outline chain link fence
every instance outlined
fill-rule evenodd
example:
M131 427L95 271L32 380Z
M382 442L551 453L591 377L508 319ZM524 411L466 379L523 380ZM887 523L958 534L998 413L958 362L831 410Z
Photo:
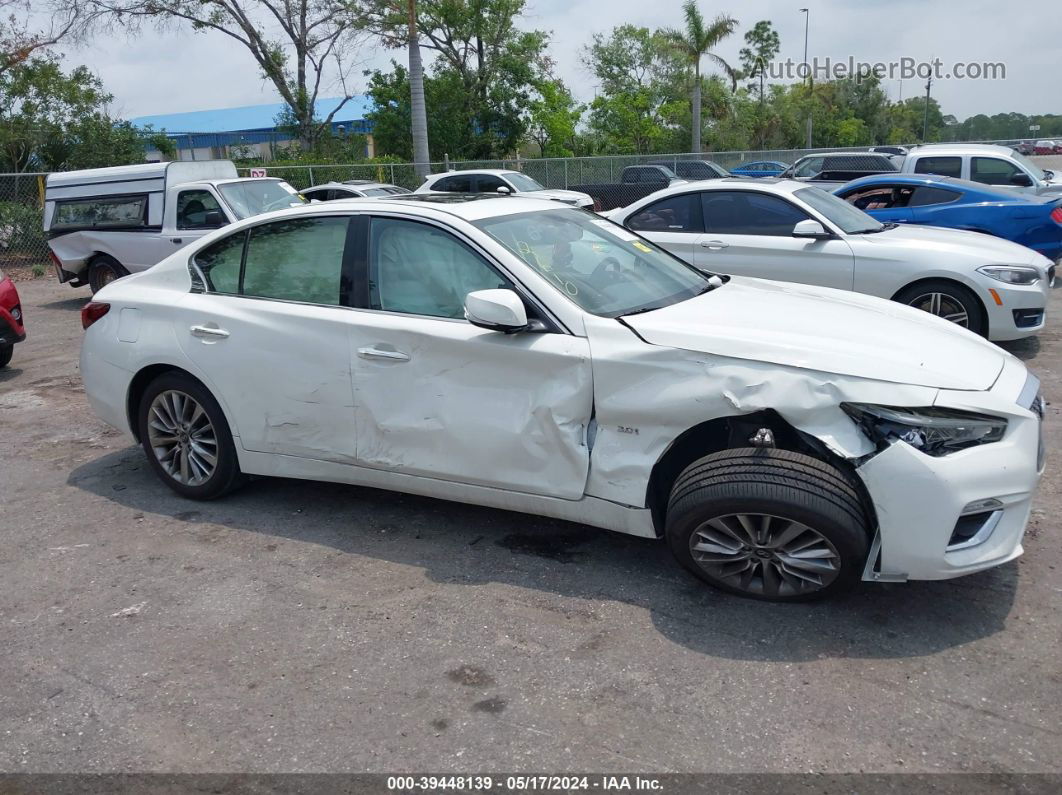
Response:
M46 173L17 173L13 174L0 174L0 271L18 267L45 268L49 263L48 250L43 229L43 215L44 189Z

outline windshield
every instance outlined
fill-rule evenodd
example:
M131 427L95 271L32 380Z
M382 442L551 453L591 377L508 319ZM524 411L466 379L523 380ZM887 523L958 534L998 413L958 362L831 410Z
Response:
M847 234L860 234L870 232L879 232L884 228L882 224L866 213L834 195L815 187L808 187L795 191L794 195Z
M518 172L505 173L506 179L516 188L518 192L529 192L545 190L545 187L532 178Z
M1024 155L1014 150L1011 155L1015 161L1021 165L1031 175L1037 180L1042 181L1046 179L1046 176L1042 170Z
M563 294L587 312L607 318L658 308L686 300L709 289L708 277L620 226L582 210L560 208L484 219L475 224L527 263Z
M277 180L243 180L223 184L218 187L226 201L236 214L238 219L243 219L266 212L302 205L307 202L292 187L285 182Z

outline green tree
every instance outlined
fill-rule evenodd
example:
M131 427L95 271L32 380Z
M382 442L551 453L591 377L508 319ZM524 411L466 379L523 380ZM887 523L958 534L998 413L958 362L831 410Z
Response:
M692 117L692 152L701 152L701 96L702 92L701 61L705 57L719 65L730 78L732 90L736 90L736 74L726 61L711 51L724 39L733 33L738 24L736 20L726 15L720 15L707 25L694 0L686 0L683 5L685 27L683 31L668 29L661 30L661 37L689 63L693 74L691 97Z
M12 68L25 62L35 54L55 44L73 32L82 22L83 13L80 5L72 3L69 7L57 9L47 17L47 23L38 28L31 24L31 3L27 0L0 0L0 75Z
M739 55L741 61L743 78L752 80L747 87L748 91L755 94L758 98L756 125L760 147L764 148L770 120L767 110L766 79L768 65L777 55L780 49L780 38L769 20L760 20L743 36L747 46L742 48Z
M537 95L528 105L529 116L527 124L529 137L538 145L541 157L564 157L573 155L576 145L576 131L586 106L575 101L570 92L560 79L549 78L539 82L536 88Z

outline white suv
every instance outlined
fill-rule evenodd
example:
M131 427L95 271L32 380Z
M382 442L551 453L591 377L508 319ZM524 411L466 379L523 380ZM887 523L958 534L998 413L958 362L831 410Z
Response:
M594 201L590 195L577 191L558 189L548 189L529 176L518 171L498 169L481 169L475 170L451 171L428 176L423 184L416 189L416 193L439 192L522 194L530 198L548 199L579 207L588 209L593 207Z
M1035 334L1044 327L1052 262L1031 249L986 234L924 226L883 224L832 194L799 182L766 178L757 180L734 179L712 180L669 188L607 215L611 219L644 236L704 271L797 282L854 291L898 301L930 312L994 340L1014 340Z
M179 494L196 499L218 498L249 475L318 479L412 493L575 521L667 542L683 566L712 585L757 598L791 600L827 595L866 580L945 579L995 566L1016 558L1041 469L1039 383L1018 359L950 323L895 303L833 290L702 274L644 239L588 212L530 199L422 195L317 204L234 223L147 271L108 285L84 308L81 371L90 405L102 419L135 435L158 477Z

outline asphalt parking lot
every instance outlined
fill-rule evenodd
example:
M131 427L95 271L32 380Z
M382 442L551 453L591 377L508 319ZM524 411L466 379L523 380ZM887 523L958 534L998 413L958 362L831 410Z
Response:
M1052 326L1036 340L1008 346L1041 376L1050 402L1046 431L1051 453L1022 558L997 570L951 582L864 586L848 598L824 604L779 606L736 599L707 589L677 567L663 545L567 523L341 485L260 479L222 501L198 504L177 498L154 477L136 446L92 417L81 390L78 370L79 310L89 294L44 279L19 283L30 335L0 379L0 770L14 772L191 771L207 772L748 771L919 771L1056 772L1062 769L1062 550L1062 496L1057 475L1062 436L1062 289L1054 291Z

